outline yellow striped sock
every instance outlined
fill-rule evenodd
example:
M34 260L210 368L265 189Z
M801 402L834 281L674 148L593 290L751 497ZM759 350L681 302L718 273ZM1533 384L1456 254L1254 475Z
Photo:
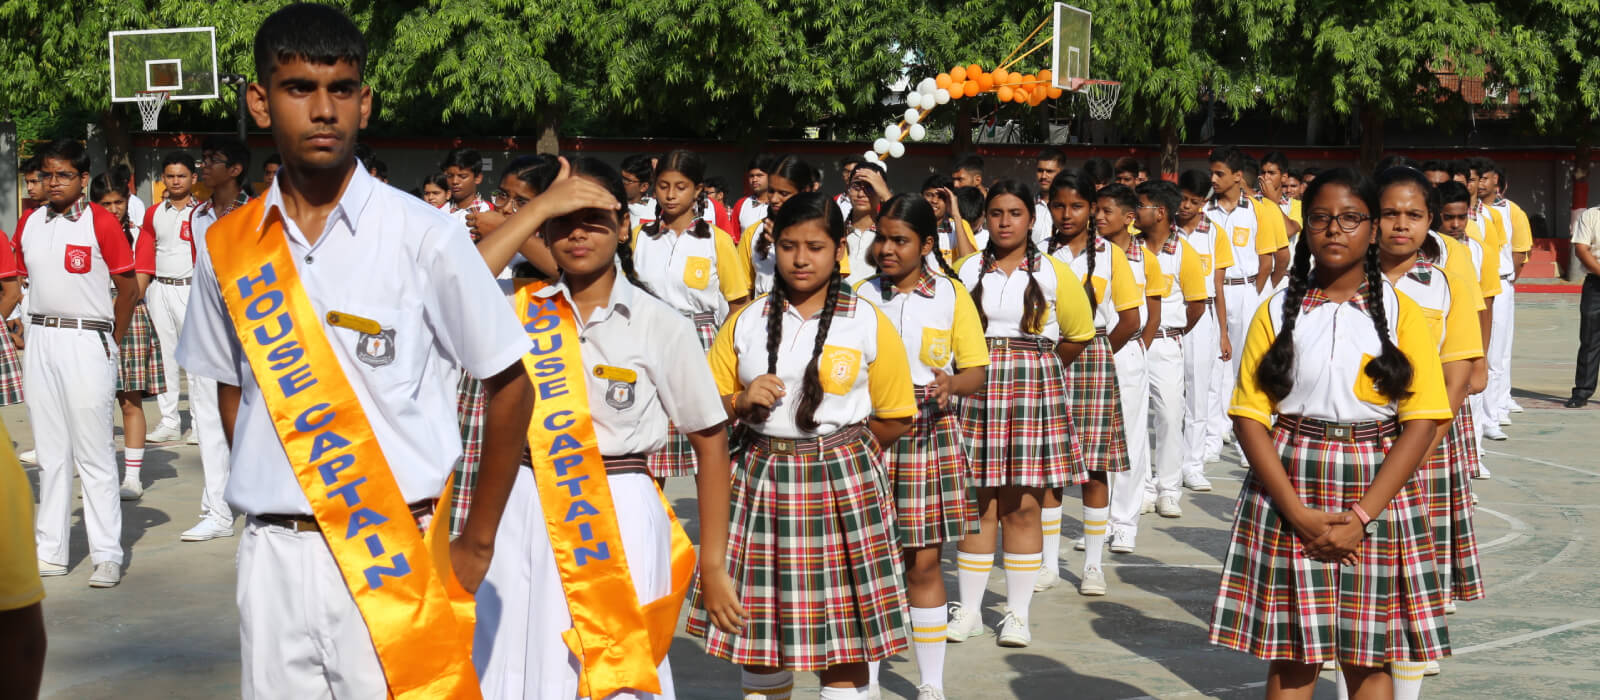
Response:
M913 626L913 641L916 643L937 643L946 641L947 629L947 624L941 624L934 626Z
M1058 535L1061 530L1061 519L1050 521L1045 521L1041 523L1042 527L1042 533L1047 536Z
M959 570L968 572L986 574L992 570L994 557L993 553L976 554L957 551L957 564Z
M1083 524L1085 536L1098 536L1107 534L1108 520L1085 520Z
M1391 662L1389 665L1392 678L1399 681L1421 681L1424 676L1426 666L1426 662Z
M1031 571L1040 569L1042 561L1042 553L1024 554L1019 554L1005 553L1003 567L1008 571Z

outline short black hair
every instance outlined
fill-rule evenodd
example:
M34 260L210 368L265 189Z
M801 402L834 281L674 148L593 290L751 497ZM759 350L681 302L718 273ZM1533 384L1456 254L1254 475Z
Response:
M960 216L964 221L974 221L982 217L984 205L984 195L977 187L967 186L954 190L957 208Z
M729 191L726 179L720 176L713 176L706 178L703 184L703 188L717 190L725 194Z
M1121 207L1129 212L1134 212L1139 206L1137 195L1134 189L1119 183L1113 182L1100 188L1096 193L1096 199L1105 198L1111 198Z
M166 154L159 163L159 172L164 173L167 168L173 165L183 165L192 175L196 174L196 160L193 155L185 151L173 151Z
M952 168L952 172L957 171L965 171L981 175L984 171L984 160L979 156L974 154L965 156L956 160Z
M919 191L927 191L931 189L954 189L954 184L953 180L949 175L941 173L934 173L925 178Z
M389 170L387 164L383 161L375 157L369 162L365 164L369 171L373 173L375 177L381 180L387 180Z
M1064 170L1067 162L1067 155L1060 149L1051 147L1040 150L1035 159L1036 162L1054 162L1060 164Z
M1234 146L1226 145L1214 149L1208 156L1208 163L1223 163L1230 171L1239 171L1244 168L1246 157L1244 153Z
M449 192L449 185L446 177L441 171L427 175L423 180L423 185L418 187L419 196L425 189L427 184L431 184L441 190Z
M274 152L263 161L263 172L265 172L266 167L270 165L277 165L281 167L282 163L282 159L280 153Z
M257 83L268 84L272 73L279 63L296 60L323 65L333 65L342 61L353 63L359 72L363 72L367 56L367 45L361 32L344 12L332 6L314 3L295 3L277 10L264 20L254 37L254 58Z
M507 177L512 177L522 182L536 192L541 194L548 189L558 175L561 165L558 157L546 154L519 155L508 163L502 173L502 181ZM436 174L440 181L439 189L449 190L442 174ZM645 162L648 166L648 157Z
M651 156L644 154L633 154L623 158L620 164L620 172L630 175L642 182L647 183L652 182L654 169Z
M125 163L120 162L113 165L109 172L111 177L127 186L132 177L132 172L130 166Z
M1114 181L1115 172L1109 159L1101 157L1087 158L1081 170L1097 188Z
M1378 162L1374 170L1374 174L1381 173L1392 168L1401 167L1422 171L1418 164L1415 160L1403 155L1397 154L1388 154L1381 158Z
M1139 184L1134 190L1137 196L1146 197L1152 205L1161 207L1166 211L1168 221L1176 220L1176 215L1181 204L1181 195L1179 191L1179 186L1164 180L1152 180Z
M841 159L838 169L842 170L848 167L857 166L868 162L864 156L859 154L851 154Z
M1471 203L1471 196L1464 183L1449 180L1436 186L1440 201L1440 207L1455 203Z
M1246 185L1253 189L1256 188L1260 171L1260 163L1253 158L1246 156L1241 170L1244 177Z
M1307 166L1301 170L1300 178L1303 179L1308 177L1314 178L1323 171L1319 168L1314 166Z
M202 143L202 155L208 152L222 155L228 166L239 165L242 171L236 180L242 185L246 184L248 171L251 159L251 153L246 144L235 136L227 135L212 135L206 137Z
M764 172L770 171L776 164L777 158L774 154L764 153L760 153L751 158L746 168L747 173L751 170L760 170Z
M475 175L481 175L483 171L483 164L481 155L476 150L468 148L456 148L448 152L439 167L442 172L452 167L457 167L469 170Z
M1431 159L1422 162L1417 168L1424 173L1435 171L1450 173L1448 164L1444 161L1436 159Z
M1182 191L1193 195L1204 198L1208 196L1211 190L1210 174L1206 171L1197 169L1189 169L1179 174L1177 185L1180 190L1180 200Z
M1273 150L1268 152L1260 158L1260 165L1263 167L1268 164L1272 164L1277 166L1281 172L1287 174L1289 171L1289 161L1285 154L1280 151Z
M39 171L42 167L42 161L37 154L26 159L21 162L19 172L24 175Z
M45 160L66 160L73 168L81 173L87 173L91 166L89 154L82 143L75 139L69 138L58 138L47 143L34 152L38 163L34 170L39 170L43 168ZM189 158L188 165L192 173L193 167L193 159Z
M1123 156L1113 163L1113 172L1117 175L1128 174L1136 176L1144 167L1138 160L1130 156Z

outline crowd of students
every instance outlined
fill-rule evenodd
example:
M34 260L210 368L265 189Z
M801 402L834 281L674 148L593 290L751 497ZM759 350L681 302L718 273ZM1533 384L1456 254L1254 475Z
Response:
M1154 180L1136 160L1074 162L1054 148L1037 155L1034 180L986 179L982 159L967 156L911 192L892 192L883 165L852 157L839 164L844 192L829 196L826 172L792 154L751 159L737 200L692 151L626 157L618 169L590 157L519 156L505 167L486 202L480 154L459 148L411 195L384 185L385 168L353 146L371 99L360 83L365 43L338 10L294 4L262 25L249 109L279 144L258 197L248 197L249 149L226 137L162 158L160 203L144 208L125 170L96 176L77 141L50 141L23 168L34 201L0 252L0 313L21 322L0 338L0 404L26 401L41 481L35 541L40 576L65 575L72 475L81 478L95 587L115 587L123 575L119 500L141 497L144 445L179 441L177 366L188 370L193 432L205 472L201 519L184 541L229 537L242 513L239 586L244 696L362 697L401 689L400 659L439 664L424 683L458 677L490 697L674 696L667 651L682 600L707 653L740 665L745 698L786 700L796 671L819 673L825 699L873 697L881 661L910 650L918 666L919 699L942 698L947 643L971 643L992 624L1001 647L1032 643L1031 602L1076 569L1080 595L1112 595L1103 552L1134 553L1142 517L1182 518L1184 490L1211 491L1206 472L1230 443L1248 468L1211 620L1211 642L1271 660L1268 696L1308 697L1323 664L1338 665L1341 691L1353 697L1416 697L1424 673L1450 650L1445 614L1484 594L1471 523L1483 438L1506 439L1514 282L1531 245L1526 214L1504 197L1505 172L1486 158L1449 163L1387 159L1372 173L1294 168L1281 154L1217 147L1203 169ZM462 587L477 594L469 647L420 655L406 640L456 629L448 606L417 613L410 633L379 622L382 595L427 566L426 599ZM695 479L699 552L694 552L660 490L667 478ZM1062 562L1062 511L1073 492L1082 502L1077 566ZM414 556L387 568L350 569L353 557L384 555L386 546ZM999 549L1005 592L999 611L982 606ZM953 542L956 592L944 589L942 547ZM355 533L374 529L355 554L328 527ZM120 403L125 441L117 469L112 406ZM162 419L147 435L142 401L155 396ZM307 109L306 92L327 96L327 108Z

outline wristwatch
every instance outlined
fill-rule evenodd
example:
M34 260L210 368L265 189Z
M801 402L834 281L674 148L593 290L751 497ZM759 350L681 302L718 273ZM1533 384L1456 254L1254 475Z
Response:
M1379 521L1370 516L1358 502L1352 502L1350 508L1357 516L1361 521L1366 534L1369 537L1375 534L1379 525Z

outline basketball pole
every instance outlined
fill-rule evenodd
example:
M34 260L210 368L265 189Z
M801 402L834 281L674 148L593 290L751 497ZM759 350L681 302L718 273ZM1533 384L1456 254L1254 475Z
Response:
M237 136L242 143L246 143L247 129L246 89L249 81L243 75L234 73L220 75L220 82L225 85L235 86L236 90L237 128Z

